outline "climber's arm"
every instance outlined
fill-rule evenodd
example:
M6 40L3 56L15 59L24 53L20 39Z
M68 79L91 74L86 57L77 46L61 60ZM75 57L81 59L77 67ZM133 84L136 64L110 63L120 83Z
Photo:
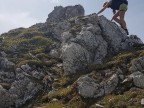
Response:
M108 2L97 14L97 15L101 13L107 8L108 8L109 4Z

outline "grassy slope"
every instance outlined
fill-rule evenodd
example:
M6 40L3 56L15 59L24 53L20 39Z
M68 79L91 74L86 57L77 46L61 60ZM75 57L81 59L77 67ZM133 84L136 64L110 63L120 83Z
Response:
M141 107L140 104L141 99L144 97L144 90L139 88L137 88L129 89L120 94L113 93L106 96L102 97L98 99L92 99L86 98L86 99L78 95L75 84L76 80L82 75L93 72L93 71L98 70L105 69L109 69L116 66L120 66L122 64L126 64L127 66L127 71L126 75L130 74L129 70L128 69L131 65L131 61L134 59L144 55L144 48L142 47L138 49L137 48L129 51L124 51L113 57L109 59L107 59L103 65L97 65L89 66L89 68L81 73L73 76L61 76L61 78L57 81L52 83L55 85L56 85L57 89L49 93L44 93L40 99L38 101L40 102L35 106L38 106L42 108L95 108L94 105L96 103L103 105L106 108L139 108Z
M144 56L144 48L138 48L140 49L135 49L128 51L124 51L113 57L106 60L103 65L92 65L87 68L89 69L82 71L84 72L78 72L82 74L78 74L71 76L63 76L63 69L58 70L54 73L59 76L58 80L52 82L52 86L56 89L51 92L44 91L40 93L38 97L33 100L32 101L31 105L32 107L36 107L38 106L42 108L93 108L94 103L99 103L105 106L105 108L140 108L140 101L144 96L144 91L141 89L135 89L134 91L130 90L125 91L124 93L120 95L114 94L114 93L99 99L85 99L80 96L79 95L76 89L75 81L82 75L89 73L95 72L96 70L109 69L113 67L118 66L124 63L127 67L126 71L127 71L126 75L130 73L128 69L130 67L132 59L142 56ZM6 37L1 46L1 50L4 50L8 55L9 60L13 61L16 65L18 67L22 65L27 63L32 66L34 65L40 67L46 66L47 69L58 62L54 59L48 56L49 55L45 52L45 48L53 43L52 39L48 37L45 37L44 34L38 31L34 28L28 29L20 28L17 32L13 33L5 34ZM7 50L10 46L14 46L12 45L17 45L16 54L13 54ZM43 56L46 60L47 61L42 60ZM129 102L134 98L134 102ZM24 108L27 108L27 104L26 107Z

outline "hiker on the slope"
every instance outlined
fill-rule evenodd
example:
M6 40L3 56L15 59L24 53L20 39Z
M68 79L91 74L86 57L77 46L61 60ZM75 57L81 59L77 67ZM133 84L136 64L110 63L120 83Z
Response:
M111 20L111 21L114 20L121 25L121 26L126 32L128 36L129 34L129 33L127 29L126 23L124 19L125 15L126 10L127 12L128 1L126 0L110 0L109 2L105 2L103 5L103 7L97 14L97 15L101 13L107 8L111 8L113 11L114 15ZM120 17L120 19L116 18L119 17ZM117 13L116 11L117 9Z

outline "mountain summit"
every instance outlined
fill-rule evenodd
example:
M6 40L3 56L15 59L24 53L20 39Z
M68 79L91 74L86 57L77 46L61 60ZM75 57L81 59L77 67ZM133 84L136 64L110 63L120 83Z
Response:
M103 16L98 16L95 14L84 16L85 10L80 4L75 6L70 6L66 7L58 6L49 14L45 23L39 23L27 28L20 28L11 30L7 33L2 34L0 37L0 102L0 108L34 108L38 107L43 108L94 108L98 106L109 108L114 107L122 107L141 106L136 102L141 100L144 93L142 88L144 88L144 76L143 72L144 68L144 51L143 42L135 35L127 36L123 29ZM130 97L122 98L119 95L127 96L129 93Z

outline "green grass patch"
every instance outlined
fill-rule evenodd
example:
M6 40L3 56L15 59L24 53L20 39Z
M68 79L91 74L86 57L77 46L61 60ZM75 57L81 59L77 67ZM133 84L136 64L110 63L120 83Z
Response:
M69 86L65 88L61 88L57 90L52 91L48 94L48 98L50 99L57 98L61 98L59 99L66 97L72 92L72 88L74 87L71 86Z
M28 64L30 66L43 67L45 67L43 66L49 67L57 63L57 61L53 59L48 61L34 60L26 60L22 61L19 63L18 63L16 67L20 67L22 65Z
M76 96L72 98L65 106L65 108L86 108L86 105L82 100L80 96Z
M64 106L62 101L53 101L55 102L51 102L47 104L44 104L40 107L43 108L65 108L62 106Z
M111 94L106 96L96 103L98 103L105 106L103 107L105 108L140 108L141 106L141 104L140 103L142 98L144 98L144 90L142 89L137 88L134 90L130 90L121 95L119 95Z

